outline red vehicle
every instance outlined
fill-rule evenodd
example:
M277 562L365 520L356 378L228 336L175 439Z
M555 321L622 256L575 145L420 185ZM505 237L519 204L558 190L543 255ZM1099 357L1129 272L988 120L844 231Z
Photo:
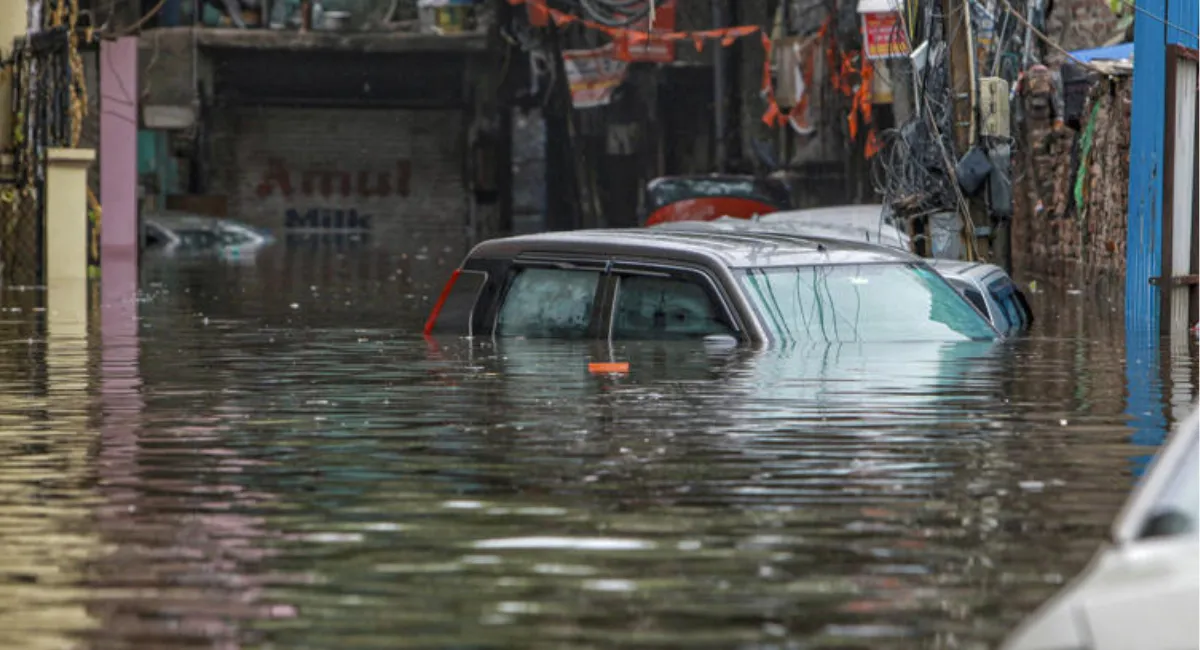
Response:
M791 193L781 180L738 175L661 176L649 182L645 190L646 217L643 224L647 226L676 221L708 221L725 216L746 219L792 208Z

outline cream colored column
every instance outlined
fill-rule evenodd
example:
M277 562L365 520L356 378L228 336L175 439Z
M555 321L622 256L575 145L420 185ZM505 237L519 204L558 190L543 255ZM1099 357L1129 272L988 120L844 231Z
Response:
M89 149L50 148L46 156L46 193L44 223L44 259L47 291L47 314L50 333L65 329L74 332L78 328L86 328L88 301L88 256L86 183L88 166L95 159L95 152Z
M7 61L12 57L14 40L27 35L27 20L28 4L26 0L0 0L0 58ZM0 71L0 170L7 172L11 167L13 158L11 153L13 126L14 122L11 107L13 72L10 67Z
M45 229L45 276L48 283L54 280L86 280L88 263L87 210L87 168L95 160L95 151L91 149L49 148L46 157L46 196L44 225Z
M90 423L91 399L89 391L91 368L88 340L88 298L86 222L86 168L94 153L88 150L50 149L47 153L47 181L44 225L46 273L46 396L47 430L43 432L48 454L54 461L63 480L70 482L82 481L94 473L94 462L88 450L94 447L98 436ZM56 524L28 528L46 542L41 549L18 549L16 560L47 580L71 583L81 578L103 553L93 524L66 513L95 502L101 495L83 490L58 506L65 509ZM70 644L69 638L101 627L94 614L81 604L53 608L53 613L16 620L0 618L0 624L7 623L8 629L50 625L66 633L57 638L48 637L42 647ZM13 496L15 507L37 503L34 495Z

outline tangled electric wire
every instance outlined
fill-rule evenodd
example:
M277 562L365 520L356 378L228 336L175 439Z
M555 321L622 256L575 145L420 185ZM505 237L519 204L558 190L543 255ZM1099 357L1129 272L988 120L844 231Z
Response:
M912 216L955 209L957 198L951 172L947 168L946 159L957 160L950 136L954 110L950 101L949 72L946 56L939 56L938 44L934 42L930 60L920 79L921 105L915 116L899 127L881 132L881 150L874 160L872 179L875 191L898 213Z
M950 165L966 152L957 151L952 138L954 119L951 77L944 49L953 41L953 36L934 33L928 39L928 62L918 80L920 102L914 116L903 125L880 133L882 147L872 166L872 180L875 191L898 213L914 216L955 210L959 197ZM1012 64L1024 45L1020 32L1002 21L996 28L993 46L981 66L981 76L998 75L1013 83L1020 68ZM937 4L929 4L930 22L939 25L942 21ZM1014 147L1017 140L1009 138L1007 143ZM896 84L912 81L896 79Z

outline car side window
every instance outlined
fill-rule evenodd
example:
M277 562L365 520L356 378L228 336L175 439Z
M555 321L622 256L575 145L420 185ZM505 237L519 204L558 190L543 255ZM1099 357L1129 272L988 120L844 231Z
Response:
M202 249L214 247L218 244L219 238L217 234L211 231L205 230L179 230L177 233L184 248L195 249Z
M684 277L667 277L631 274L619 276L613 313L612 338L623 340L673 340L694 339L716 334L734 335L734 330L728 323L723 311L700 282Z
M505 295L498 315L495 332L497 336L508 337L579 339L588 337L594 303L601 276L600 271L530 267L518 270Z

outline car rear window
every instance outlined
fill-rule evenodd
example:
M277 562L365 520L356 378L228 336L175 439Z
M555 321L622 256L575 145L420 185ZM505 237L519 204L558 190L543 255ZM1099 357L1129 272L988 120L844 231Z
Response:
M765 324L779 338L792 341L854 342L995 340L997 334L988 321L935 271L923 265L905 264L825 265L749 269L739 272L739 279Z
M587 337L590 330L592 312L601 271L531 267L518 270L504 297L496 325L496 335L504 337L579 339Z

